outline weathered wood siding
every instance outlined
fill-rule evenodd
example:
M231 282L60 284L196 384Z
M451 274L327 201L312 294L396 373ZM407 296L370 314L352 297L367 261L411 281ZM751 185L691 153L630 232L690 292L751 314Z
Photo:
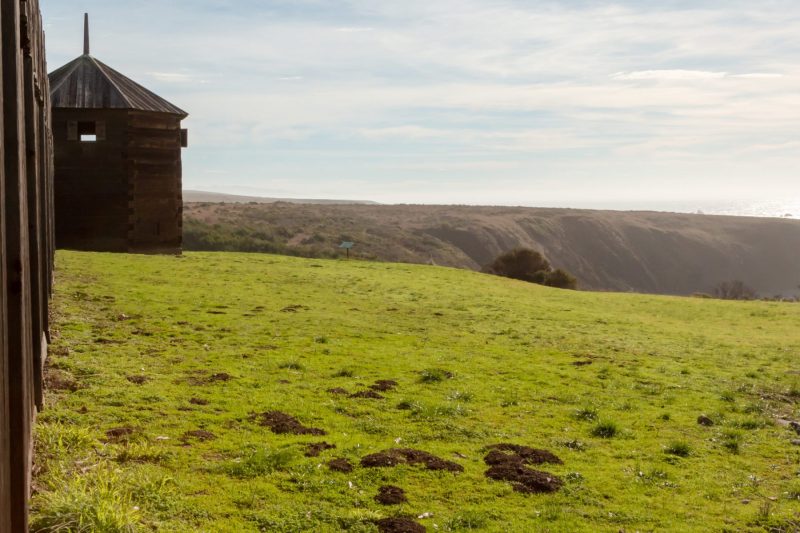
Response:
M42 370L45 357L48 327L48 305L52 289L53 231L52 141L50 123L49 91L41 17L37 0L0 0L2 79L0 86L0 213L0 327L0 533L26 532L32 447L31 432L33 421L42 401Z
M161 113L131 111L129 115L128 146L127 154L131 187L131 212L129 246L131 251L149 253L179 253L182 245L182 182L180 117Z
M55 140L56 241L59 248L98 251L143 253L180 253L182 244L181 117L166 113L110 109L57 109L53 113L53 132ZM103 125L104 136L96 142L81 142L74 125L87 122Z
M127 147L127 110L97 110L53 109L53 134L55 145L55 182L56 242L58 247L81 250L128 252L129 198L129 176L125 158ZM81 142L79 138L70 139L70 123L74 124L87 121L104 123L105 128L105 138L96 142Z

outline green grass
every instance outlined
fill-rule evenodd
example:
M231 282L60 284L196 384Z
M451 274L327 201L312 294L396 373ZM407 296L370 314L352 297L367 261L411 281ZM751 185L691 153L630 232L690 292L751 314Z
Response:
M444 268L238 254L187 254L180 258L58 252L51 372L70 387L49 391L37 428L37 467L32 522L33 531L345 531L374 532L376 519L397 514L417 515L429 531L792 531L798 526L800 447L790 444L795 435L775 419L798 419L796 363L800 354L800 305L561 291L490 276ZM486 446L506 442L552 450L564 464L540 466L566 482L558 493L526 496L484 476ZM395 447L417 448L464 466L464 473L432 472L409 465L374 470L357 466L362 456ZM277 410L293 415L305 426L327 430L327 436L273 434L250 415ZM380 485L402 486L410 501L393 509L372 500ZM390 378L400 385L377 399L329 393L335 387L353 393ZM325 464L339 456L357 465L352 473L333 472ZM306 458L306 444L325 440L337 448ZM702 413L716 423L709 428L696 423Z

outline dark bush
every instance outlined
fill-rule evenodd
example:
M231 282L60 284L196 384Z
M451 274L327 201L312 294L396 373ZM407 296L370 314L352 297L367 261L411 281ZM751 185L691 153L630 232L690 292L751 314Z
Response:
M574 290L577 289L577 279L567 272L561 269L557 269L547 274L544 284L551 287Z
M712 291L712 295L716 298L728 300L753 300L758 298L758 295L756 291L741 281L737 280L733 280L735 281L723 282L717 285Z
M577 288L577 281L572 275L561 269L554 270L547 259L539 252L525 248L516 248L499 256L482 270L486 273L559 288L572 289Z

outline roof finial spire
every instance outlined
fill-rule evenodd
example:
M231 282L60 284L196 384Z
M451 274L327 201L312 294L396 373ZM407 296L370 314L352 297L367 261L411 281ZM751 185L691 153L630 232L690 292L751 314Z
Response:
M88 13L85 13L84 20L84 55L89 55L90 53L89 27L89 18Z

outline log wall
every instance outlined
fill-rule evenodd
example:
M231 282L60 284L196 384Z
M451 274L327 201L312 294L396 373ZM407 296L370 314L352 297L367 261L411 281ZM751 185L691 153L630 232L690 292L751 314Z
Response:
M50 124L49 88L44 50L44 39L38 0L0 0L0 54L2 61L0 88L0 230L0 381L0 533L27 532L32 450L31 430L36 413L42 406L43 365L46 354L48 323L48 304L51 296L54 252L52 139Z
M58 247L78 250L128 252L129 198L129 177L124 155L127 148L127 110L84 110L55 108L53 114L53 134L55 145L55 200L56 218L59 222L56 228L56 242ZM75 125L83 122L102 123L105 129L104 138L95 142L81 142L76 131L70 136L70 124Z
M182 216L181 117L168 113L111 109L85 109L55 108L53 115L53 133L55 141L55 208L58 221L56 243L59 248L96 251L144 253L180 253L182 244ZM78 124L102 124L103 135L94 142L81 142Z
M182 189L181 138L180 117L162 113L130 111L127 152L130 181L130 222L129 247L131 252L156 253L180 253L182 245Z

